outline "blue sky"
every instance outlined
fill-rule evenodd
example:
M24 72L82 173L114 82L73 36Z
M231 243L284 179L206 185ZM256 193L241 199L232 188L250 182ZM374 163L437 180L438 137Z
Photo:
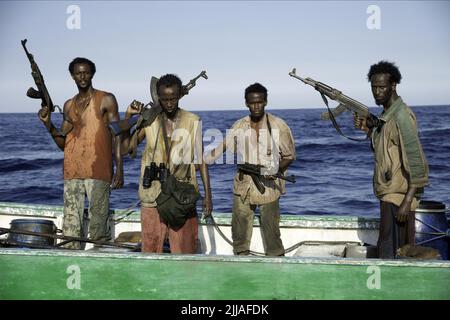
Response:
M158 2L82 1L60 2L24 1L14 2L2 1L0 5L0 93L2 97L0 112L36 112L40 103L25 96L27 88L34 84L30 74L29 64L20 44L21 39L28 38L28 48L34 55L44 76L53 101L59 105L78 92L66 68L69 62L76 56L88 57L97 64L97 72L93 81L95 87L115 94L122 112L133 99L147 102L150 98L149 81L152 75L159 76L166 73L176 73L185 83L204 69L208 72L209 80L200 79L191 93L182 100L182 106L189 110L245 109L243 94L245 87L257 81L269 89L269 108L295 108L322 107L321 98L313 89L288 76L288 72L295 66L298 74L319 80L337 88L346 94L370 106L374 105L366 75L370 65L382 59L396 61L404 78L397 91L409 105L431 105L450 104L450 3L442 1L434 2L327 1L319 2L297 1L276 2L268 1L184 1ZM366 11L371 4L380 8L380 29L369 29L366 21L374 15ZM71 5L77 5L81 12L79 29L69 29L65 23L74 16L66 10Z

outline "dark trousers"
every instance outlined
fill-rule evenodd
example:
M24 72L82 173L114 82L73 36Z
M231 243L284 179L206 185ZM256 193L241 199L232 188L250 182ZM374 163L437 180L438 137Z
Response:
M414 245L415 233L415 212L410 212L407 221L401 223L396 220L397 212L398 214L399 207L391 203L380 201L380 221L379 236L377 245L379 258L386 259L394 259L396 256L397 249L407 244Z

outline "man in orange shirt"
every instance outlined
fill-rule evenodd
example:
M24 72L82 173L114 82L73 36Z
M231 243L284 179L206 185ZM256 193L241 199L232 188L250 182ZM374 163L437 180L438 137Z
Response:
M120 136L114 139L108 128L110 122L119 120L118 105L113 94L95 89L92 85L92 79L96 71L95 64L86 58L76 58L69 64L69 70L78 90L78 94L64 103L64 118L60 134L51 121L51 113L46 106L41 109L38 115L48 130L56 144L64 153L64 210L63 231L65 236L83 237L84 233L83 228L83 219L85 196L88 196L90 222L89 231L91 240L110 241L110 233L107 225L109 210L109 199L110 189L122 188L123 184L123 165L120 150ZM78 242L70 242L65 248L80 249L82 245ZM114 143L116 170L113 177L112 147Z

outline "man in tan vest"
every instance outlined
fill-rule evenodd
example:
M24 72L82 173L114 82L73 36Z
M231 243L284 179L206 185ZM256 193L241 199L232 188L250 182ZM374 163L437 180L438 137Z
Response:
M270 113L264 112L268 102L268 93L266 88L258 82L246 87L244 96L246 105L249 110L249 114L235 122L227 135L226 140L217 146L210 155L204 157L209 164L228 150L237 154L238 163L246 162L255 165L261 165L265 168L261 173L259 181L263 189L258 188L250 174L238 170L234 178L233 185L232 232L234 255L250 255L250 247L253 230L253 219L255 211L259 207L260 215L260 224L266 256L283 256L285 252L281 237L279 225L280 216L279 201L280 196L285 193L285 181L277 177L276 173L285 174L289 166L296 158L295 142L291 130L284 120Z
M90 219L89 230L90 238L94 240L107 241L111 236L107 225L109 210L109 201L110 189L122 188L123 184L123 168L122 157L120 153L120 136L114 139L108 128L110 122L119 120L118 105L113 94L95 89L92 85L92 79L96 71L95 63L85 58L75 58L69 65L69 70L78 90L78 94L64 103L64 119L59 133L51 121L51 113L46 105L41 109L38 115L48 130L56 144L64 153L64 208L63 231L65 236L83 237L84 233L83 226L83 219L85 196L87 195L89 202L89 215ZM64 247L74 249L80 249L82 245L78 242L70 242ZM113 176L113 144L114 149L116 168L115 174Z
M209 216L212 210L212 203L208 167L202 159L203 145L200 118L196 115L179 107L179 101L182 96L182 82L178 77L172 74L168 74L161 77L156 84L159 101L162 111L151 124L137 130L137 144L141 143L145 137L147 142L141 159L141 176L139 186L139 195L141 202L141 222L142 252L163 252L164 238L169 237L170 249L172 253L192 254L197 252L198 230L198 219L196 211L186 212L186 220L181 227L171 226L159 213L156 201L161 192L161 182L157 179L153 180L150 186L145 187L143 181L145 167L150 166L152 162L159 166L164 163L178 181L192 184L198 192L198 185L196 177L196 169L200 171L205 192L203 213L205 217ZM125 115L125 119L129 119L132 115L140 113L143 106L130 104ZM123 137L123 149L128 151L130 144L129 131ZM168 150L166 150L163 132L166 132L168 143ZM197 152L198 164L193 158ZM164 123L165 128L160 123Z

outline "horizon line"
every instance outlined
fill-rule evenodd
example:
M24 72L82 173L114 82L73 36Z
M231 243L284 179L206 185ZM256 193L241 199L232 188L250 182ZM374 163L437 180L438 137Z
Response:
M222 107L214 110L191 109L187 110L186 108L181 108L188 111L190 111L211 112L220 111L246 111L248 108L243 107L238 109L234 108L226 108ZM269 109L265 109L265 111L276 110L310 110L325 109L326 111L326 107L300 107L286 108L282 108L270 107ZM450 107L450 104L441 104L435 105L431 104L433 105L410 105L409 107L415 108L430 107ZM0 114L20 114L33 113L36 111L18 112L10 112L0 111ZM382 108L379 106L369 106L369 108ZM123 113L127 111L120 111L119 109L119 113ZM58 112L54 112L54 113L58 114ZM329 109L333 109L335 108L331 108Z

